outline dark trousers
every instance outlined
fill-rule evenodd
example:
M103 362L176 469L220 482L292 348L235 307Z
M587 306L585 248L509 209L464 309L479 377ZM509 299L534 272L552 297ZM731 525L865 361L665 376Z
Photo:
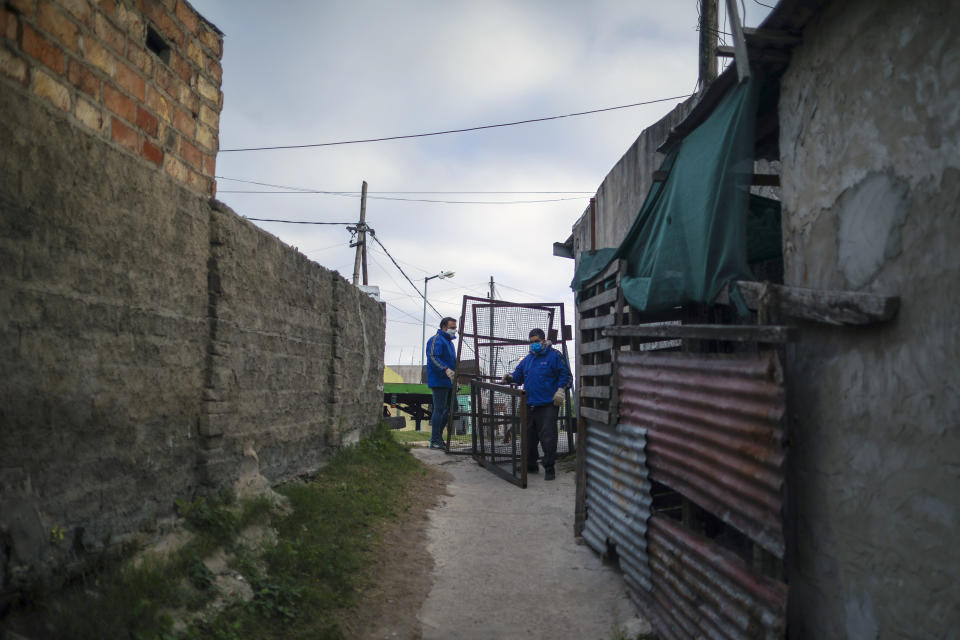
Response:
M446 425L448 419L452 389L450 388L431 388L433 398L433 402L431 420L431 445L444 446L443 431Z
M538 406L529 406L527 414L527 465L531 467L537 463L538 455L538 443L543 449L543 466L547 469L553 469L555 464L558 435L557 422L560 409L552 404Z

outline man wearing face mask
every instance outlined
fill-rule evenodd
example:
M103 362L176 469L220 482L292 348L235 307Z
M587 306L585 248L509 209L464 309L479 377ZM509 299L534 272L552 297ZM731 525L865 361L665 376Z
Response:
M446 317L441 320L439 331L426 342L427 370L427 383L432 392L433 404L431 419L431 435L430 448L444 448L443 431L447 421L452 397L455 392L455 381L456 351L452 342L456 336L457 321L453 318Z
M535 474L538 470L538 442L543 449L544 480L555 480L555 463L558 433L557 424L559 409L565 399L565 390L569 387L572 377L569 367L562 353L552 348L541 328L535 328L529 332L530 352L517 366L512 374L505 375L501 382L522 384L527 394L527 471Z

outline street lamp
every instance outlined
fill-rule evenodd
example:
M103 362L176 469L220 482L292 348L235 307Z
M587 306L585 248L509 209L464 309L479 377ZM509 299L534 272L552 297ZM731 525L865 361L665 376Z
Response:
M426 320L427 298L427 287L428 281L437 278L441 279L452 278L455 274L451 271L442 271L435 275L424 278L424 286L423 295L424 299L423 312L422 339L421 354L421 375L423 375L423 369L425 362Z

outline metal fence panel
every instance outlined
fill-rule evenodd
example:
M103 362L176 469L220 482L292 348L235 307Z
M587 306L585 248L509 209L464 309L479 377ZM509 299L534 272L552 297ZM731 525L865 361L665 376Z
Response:
M756 573L739 557L706 538L691 532L664 515L655 515L650 518L648 534L649 545L647 549L652 577L652 586L644 606L654 620L655 627L662 637L680 640L691 638L728 638L732 640L778 639L784 637L786 624L785 617L788 586Z
M527 487L527 472L526 431L525 427L527 414L526 393L517 388L474 380L471 384L471 394L473 413L473 422L476 426L472 433L474 459L489 470L523 488Z
M606 555L612 548L618 557L628 585L634 590L647 590L651 589L646 536L651 504L650 489L645 458L646 430L632 425L622 424L614 428L592 423L588 429L586 452L586 496L587 514L582 536L596 552Z
M688 354L618 353L621 419L646 427L649 477L675 490L741 532L782 560L784 551L782 516L784 476L783 419L785 403L780 364L774 351L757 354Z

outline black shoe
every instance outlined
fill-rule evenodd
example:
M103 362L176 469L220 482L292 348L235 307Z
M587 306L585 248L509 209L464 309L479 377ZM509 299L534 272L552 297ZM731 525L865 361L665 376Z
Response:
M536 464L532 464L534 465L528 465L527 468L527 472L536 474L539 470L539 466Z
M549 481L554 480L556 476L554 468L545 468L544 480Z

